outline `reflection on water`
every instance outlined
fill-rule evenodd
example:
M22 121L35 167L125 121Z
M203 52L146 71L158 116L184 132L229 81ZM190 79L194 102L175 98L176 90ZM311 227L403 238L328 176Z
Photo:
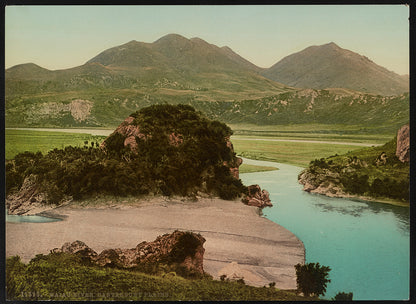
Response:
M355 201L350 199L344 199L340 198L336 199L329 198L325 196L317 194L311 194L311 196L319 196L318 200L311 199L314 206L318 208L323 212L333 212L341 214L348 215L355 217L361 217L367 215L368 213L377 214L384 213L393 215L396 219L397 227L405 233L409 233L410 229L410 222L409 218L410 214L410 210L408 207L398 206L382 203L372 202L368 202L360 200Z

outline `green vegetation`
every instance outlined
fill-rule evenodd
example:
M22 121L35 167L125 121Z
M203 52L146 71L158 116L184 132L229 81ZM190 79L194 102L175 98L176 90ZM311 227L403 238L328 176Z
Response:
M395 154L396 150L396 138L379 147L364 148L347 153L343 155L334 155L327 158L315 159L303 173L309 174L313 177L308 179L308 182L314 186L333 184L338 186L347 193L359 196L381 199L385 198L409 203L409 164L401 162Z
M347 293L343 292L338 292L334 298L331 299L334 301L352 301L353 299L353 293L351 292Z
M315 298L297 296L295 293L278 290L274 288L259 288L245 285L237 282L212 280L209 276L199 279L187 279L178 275L165 266L154 269L153 274L145 273L139 271L89 265L76 256L62 253L56 253L45 256L39 255L27 264L23 264L17 256L8 258L6 262L6 287L8 300L53 300L57 301L68 300L120 300L147 301L174 301L199 300L222 301L228 300L277 301L318 300Z
M298 290L302 292L306 296L314 295L318 296L320 295L324 295L326 291L327 283L332 282L328 278L331 268L327 266L322 266L318 263L308 263L304 265L299 264L295 265L295 267L297 278L297 284Z
M243 163L239 168L239 172L240 174L247 173L262 172L267 171L271 171L278 170L278 168L274 167L265 166L261 166L245 164Z
M260 140L241 140L232 138L232 140L236 153L240 156L252 159L285 163L302 167L307 167L311 159L325 157L336 154L343 154L358 148L357 146L316 143L287 142Z
M93 142L81 148L69 146L62 149L54 149L47 154L26 152L17 155L6 163L6 193L9 194L19 190L25 178L31 177L36 183L40 192L46 193L48 203L56 204L68 196L78 199L99 195L110 195L121 196L151 194L193 196L199 191L217 195L224 199L234 199L246 191L246 187L231 175L229 168L225 166L224 161L232 165L236 160L235 154L227 145L227 138L233 133L224 123L209 120L189 106L160 105L148 107L132 114L135 118L135 123L140 125L143 138L136 137L137 151L135 152L124 146L124 138L117 133L105 140L105 150L97 149L97 143ZM175 133L181 141L180 145L172 144L169 137Z
M19 130L5 129L5 156L8 161L13 158L18 154L28 151L33 153L40 152L44 154L56 148L62 149L66 146L81 147L85 146L85 142L92 143L100 143L106 138L103 136L95 136L87 134L71 133L47 131Z

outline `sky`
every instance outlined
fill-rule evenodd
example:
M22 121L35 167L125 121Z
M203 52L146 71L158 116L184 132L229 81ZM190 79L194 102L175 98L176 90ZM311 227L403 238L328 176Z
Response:
M268 68L286 56L304 49L312 45L319 45L334 42L341 47L366 56L376 63L399 74L409 74L409 7L402 5L376 5L248 5L134 6L6 6L5 15L5 68L31 62L50 70L63 69L78 66L83 64L106 49L135 40L150 43L169 33L176 33L188 38L198 37L218 46L228 46L244 58L261 67Z

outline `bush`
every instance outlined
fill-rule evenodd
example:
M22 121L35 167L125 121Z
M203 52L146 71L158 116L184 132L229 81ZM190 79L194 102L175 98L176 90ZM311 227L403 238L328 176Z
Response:
M324 295L326 291L327 284L332 280L328 279L330 267L326 266L322 266L318 263L308 263L304 265L299 264L295 265L296 274L297 278L297 289L301 292L306 296L314 295L318 296L320 295Z
M331 299L334 301L352 301L353 299L353 293L351 292L347 293L343 292L338 292L334 298Z

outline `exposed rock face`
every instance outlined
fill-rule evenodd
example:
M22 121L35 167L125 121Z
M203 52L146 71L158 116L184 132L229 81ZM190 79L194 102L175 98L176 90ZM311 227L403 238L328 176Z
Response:
M270 200L268 191L264 190L261 190L260 186L256 184L257 185L252 185L248 186L248 194L242 201L246 204L251 206L255 206L261 208L267 207L271 207L272 205L271 200Z
M409 162L410 160L410 129L409 125L404 125L404 126L400 128L397 134L397 140L396 155L402 163L403 162Z
M129 147L132 151L136 151L137 152L138 145L136 141L136 137L141 139L145 139L149 137L146 135L140 132L140 127L132 124L134 120L134 117L130 116L129 116L122 122L110 136L112 136L115 134L119 134L123 136L124 138L124 145L125 147ZM101 148L105 149L106 145L106 141L103 141L102 145L101 143Z
M6 206L8 210L8 214L13 215L31 214L43 211L38 209L45 208L44 204L46 201L46 195L43 193L39 193L37 184L36 183L36 177L33 175L29 175L31 176L26 177L20 189L17 193L10 195L6 198Z
M85 258L87 258L91 260L95 259L97 257L97 253L85 244L84 242L78 240L71 243L69 242L65 243L60 249L58 247L50 251L54 253L63 252L73 254L77 254Z
M298 179L299 183L304 185L303 191L312 193L321 194L331 197L344 197L348 196L341 188L338 184L340 179L339 173L333 172L329 170L324 170L325 173L321 174L314 174L307 170L304 170L299 174Z
M129 249L107 249L98 254L84 243L80 241L76 241L72 243L66 243L60 248L56 248L50 251L53 253L63 252L80 255L81 257L89 259L93 263L97 264L101 266L106 266L110 265L125 268L129 268L137 266L141 264L162 262L168 264L177 263L181 266L185 266L189 270L203 274L203 257L205 249L203 247L205 240L201 235L190 232L175 231L171 234L166 234L157 237L155 241L151 242L143 242L138 244L135 248Z

